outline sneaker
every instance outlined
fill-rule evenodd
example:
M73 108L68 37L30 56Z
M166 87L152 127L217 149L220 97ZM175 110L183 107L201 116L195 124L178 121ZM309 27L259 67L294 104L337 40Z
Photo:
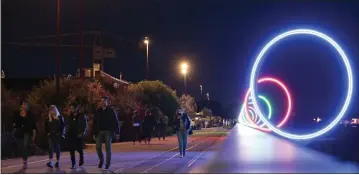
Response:
M104 171L105 170L106 171L110 170L109 165L105 165Z
M48 162L46 165L50 168L53 168L53 163L52 162Z
M76 169L76 165L75 164L71 166L70 169Z
M84 161L82 160L79 161L79 166L82 166L84 163Z
M102 168L103 166L103 161L100 161L99 166L98 164L98 168Z
M55 167L58 168L59 168L59 162L56 162Z

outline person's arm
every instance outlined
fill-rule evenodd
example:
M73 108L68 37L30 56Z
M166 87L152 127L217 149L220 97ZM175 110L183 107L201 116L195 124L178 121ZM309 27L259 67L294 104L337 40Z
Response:
M45 132L46 136L49 136L50 134L48 127L48 119L46 119L45 122L44 126L45 128Z
M32 123L33 133L32 140L34 143L34 141L36 137L36 135L37 127L35 118L32 116L32 121L33 119Z
M96 111L93 117L92 132L94 140L95 140L95 136L97 132L97 121L98 123L97 118L97 111Z
M12 135L14 136L16 132L17 122L17 116L15 115L13 116L12 127L13 127L12 131Z
M117 114L115 110L113 110L113 119L115 132L118 134L120 134L120 130L119 123L117 116Z
M61 129L61 133L62 137L65 137L66 129L66 125L64 119L64 117L60 116L59 117Z
M83 135L81 136L85 136L88 126L88 124L87 119L85 113L83 116L83 133L82 131Z

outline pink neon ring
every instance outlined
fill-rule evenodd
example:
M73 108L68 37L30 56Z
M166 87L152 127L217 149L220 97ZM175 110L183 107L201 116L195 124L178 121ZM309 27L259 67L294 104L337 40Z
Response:
M265 77L263 78L262 78L257 81L258 83L267 82L272 82L280 86L284 91L286 95L288 103L288 107L286 113L284 117L281 121L277 126L279 128L285 124L289 118L290 117L290 113L292 109L292 103L291 96L287 87L280 81L274 78L270 77ZM253 122L254 121L249 118L248 117L248 111L247 104L249 93L250 91L248 90L246 94L244 102L245 114L246 114L245 116L249 122L250 121L254 126L254 127L263 131L272 131L268 128L264 128L260 127Z

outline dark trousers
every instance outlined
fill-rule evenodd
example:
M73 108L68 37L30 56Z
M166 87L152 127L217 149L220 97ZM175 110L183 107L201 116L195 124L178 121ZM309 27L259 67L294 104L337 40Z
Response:
M60 146L61 136L50 136L48 140L49 148L49 159L52 160L53 158L53 154L55 150L56 153L56 160L59 161L60 159Z
M76 159L75 152L76 150L79 154L80 158L80 165L84 160L84 156L83 149L84 141L82 137L79 137L81 138L74 136L76 137L69 137L68 142L69 140L69 148L71 159L72 165L76 165Z
M27 161L29 153L29 149L31 142L31 138L32 138L30 134L26 133L24 133L24 137L23 138L19 138L15 139L18 141L19 146L23 147L22 148L22 155L23 161Z
M157 132L159 141L162 136L163 140L165 140L165 132L166 128L163 126L158 126Z
M110 166L111 162L111 152L113 132L109 131L100 131L97 136L96 139L96 149L98 156L100 160L100 162L103 162L104 160L104 156L102 150L102 143L105 142L106 156L106 165L109 166Z
M140 126L136 126L134 127L133 128L133 132L132 130L133 134L133 141L134 143L136 141L136 137L140 143L141 141L141 134L140 136L141 131L141 127Z
M144 131L145 141L146 141L150 142L152 137L152 129L148 129L147 127Z

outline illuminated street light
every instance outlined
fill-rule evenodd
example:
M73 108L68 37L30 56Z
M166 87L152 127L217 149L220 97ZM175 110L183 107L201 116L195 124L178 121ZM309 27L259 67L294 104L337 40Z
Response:
M182 63L180 67L181 67L181 72L184 76L184 83L185 91L185 95L187 95L187 82L186 81L188 80L186 80L188 72L189 65L185 62L183 63Z
M149 57L148 59L149 55L149 41L148 37L145 37L144 41L143 41L145 45L146 43L146 79L149 80Z

